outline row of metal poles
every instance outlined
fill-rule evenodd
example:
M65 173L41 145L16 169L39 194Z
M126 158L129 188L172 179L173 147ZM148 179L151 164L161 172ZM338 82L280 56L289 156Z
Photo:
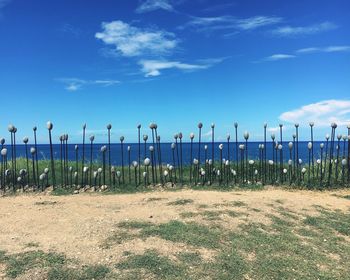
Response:
M69 161L68 148L68 134L64 134L59 137L60 143L60 160L54 160L52 137L53 123L47 122L47 128L49 133L50 155L50 165L39 168L36 127L33 128L35 146L28 148L28 137L24 138L26 160L25 167L20 169L17 162L16 136L17 128L10 124L8 128L11 140L11 156L10 160L5 143L5 139L0 139L1 149L1 159L0 186L3 191L12 187L14 191L19 188L31 187L35 189L43 190L51 184L54 188L61 186L67 187L72 186L109 186L114 187L128 184L137 186L142 185L171 183L172 184L211 184L216 183L229 185L233 183L238 184L259 182L263 184L301 184L327 186L340 183L349 185L350 179L350 126L347 127L348 135L336 135L336 123L331 124L331 135L326 134L325 143L321 143L319 149L319 159L315 158L314 154L313 123L310 123L310 141L308 145L308 162L304 163L299 157L299 125L295 123L295 132L292 136L292 141L288 143L283 142L283 124L279 125L280 141L276 140L275 134L271 134L271 142L267 140L267 124L264 124L264 141L259 144L259 157L255 159L249 159L249 132L244 132L244 144L238 144L238 124L234 122L235 134L235 141L231 143L231 138L228 134L225 148L223 143L218 146L220 157L218 161L214 160L215 142L215 125L211 124L211 156L207 145L201 144L203 123L198 123L198 141L194 143L195 137L194 133L190 133L190 164L185 166L183 159L183 134L179 133L174 135L174 141L171 145L172 162L166 164L162 160L161 139L155 123L150 124L152 145L147 148L148 135L143 135L141 140L141 125L137 125L138 137L138 157L132 161L131 156L131 147L127 146L127 155L124 157L124 136L120 137L120 149L121 165L117 168L111 165L111 124L107 125L108 138L107 145L103 145L100 150L103 163L96 165L93 158L94 135L89 137L89 144L86 140L86 125L83 125L81 146L75 144L75 162ZM267 159L267 145L272 145L272 159ZM198 145L198 154L194 155L193 150L193 145ZM144 158L141 158L141 149L144 149ZM204 150L204 160L200 158Z

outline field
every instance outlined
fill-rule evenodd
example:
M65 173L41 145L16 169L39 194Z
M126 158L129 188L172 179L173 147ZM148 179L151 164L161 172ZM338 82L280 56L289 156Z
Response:
M7 279L350 279L350 190L319 191L285 190L266 186L264 190L210 191L198 190L158 191L129 194L100 194L96 193L58 196L47 193L0 197L0 279Z

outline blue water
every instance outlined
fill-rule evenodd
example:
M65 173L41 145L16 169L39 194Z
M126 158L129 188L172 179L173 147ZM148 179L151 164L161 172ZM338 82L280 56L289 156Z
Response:
M131 161L138 159L138 143L129 144L125 143L123 144L124 164L128 164L128 155L127 146L131 146ZM111 144L111 161L112 165L121 165L121 144ZM172 163L172 152L170 143L161 143L161 154L163 163ZM250 159L259 159L259 152L258 145L262 142L248 142L248 154ZM38 159L50 159L50 146L46 144L41 144L37 146L38 148ZM308 155L307 142L299 142L299 158L306 162L308 161ZM191 159L190 152L190 143L183 143L182 148L183 160L184 164L189 164ZM93 144L93 160L98 162L102 161L102 154L100 151L101 146L106 144ZM211 158L212 148L211 143L201 143L201 162L203 162L205 155L204 145L208 145L207 158ZM68 144L68 159L75 162L75 144ZM17 157L25 157L25 145L21 144L16 146L16 153ZM236 160L236 155L235 142L230 142L230 160ZM288 142L283 143L283 154L284 161L288 161L289 155ZM314 141L314 157L315 159L319 158L320 152L320 142ZM214 144L214 156L215 160L219 160L220 158L219 142ZM266 152L267 154L267 159L272 159L272 142L267 142ZM60 159L60 144L54 144L53 146L55 159ZM85 144L85 157L87 163L90 159L90 144ZM198 158L198 143L194 142L193 145L193 158ZM228 147L227 143L224 143L223 154L223 158L228 159ZM81 162L82 156L82 144L78 144L79 147L78 158ZM141 159L145 158L144 147L144 143L141 143ZM11 159L11 146L9 145L4 146L8 149L8 159ZM343 153L343 141L341 141L340 148L340 157ZM147 146L147 157L150 157L150 153L148 147L152 144L148 143ZM28 145L28 151L29 157L31 157L29 150L33 145ZM180 147L179 143L177 147L180 157ZM106 162L108 159L108 150L106 156ZM347 155L347 142L346 145L346 150L345 154ZM240 151L238 151L238 156L240 159ZM175 157L177 156L177 152L175 149Z

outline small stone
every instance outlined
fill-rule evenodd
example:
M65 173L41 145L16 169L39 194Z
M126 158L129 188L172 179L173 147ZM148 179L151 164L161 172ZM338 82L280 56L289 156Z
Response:
M79 194L79 192L80 191L76 190L72 193L75 194Z

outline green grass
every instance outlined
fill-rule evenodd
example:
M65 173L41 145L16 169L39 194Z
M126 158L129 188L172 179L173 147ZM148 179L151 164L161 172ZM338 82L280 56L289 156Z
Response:
M181 212L180 215L181 218L186 218L184 219L188 218L191 218L195 217L199 215L199 213L193 212Z
M65 264L66 260L64 256L56 253L46 253L42 251L38 250L39 251L32 251L21 253L16 254L8 255L3 252L0 255L0 263L4 263L6 266L6 275L10 278L15 278L30 269L37 268L41 269L44 268L49 268L62 266Z
M126 232L122 231L117 234L109 236L106 240L104 240L100 246L103 249L108 249L112 247L112 245L121 244L127 241L131 240L135 238L135 235L129 232Z
M155 197L151 197L145 200L148 202L151 202L163 200L166 198Z
M217 203L212 206L219 207L247 207L247 204L241 201L229 201L231 202Z
M25 244L25 247L28 248L38 247L41 245L39 243L35 242L29 242Z
M69 279L80 280L90 279L92 280L109 279L108 274L110 273L110 269L108 267L100 265L95 265L97 266L88 266L80 270L64 267L55 267L50 270L49 270L47 279L50 280L65 280Z
M118 224L116 232L106 238L107 249L132 239L139 238L147 242L147 237L158 237L178 245L179 250L164 253L160 248L156 250L147 250L142 253L135 254L132 249L124 252L119 262L112 263L110 266L92 265L85 266L68 259L64 255L51 252L45 252L38 250L14 254L10 254L4 251L0 251L0 263L4 268L5 277L14 279L23 276L32 269L48 280L59 279L198 279L336 279L349 279L350 271L350 211L332 211L323 207L315 206L318 212L315 216L297 214L289 209L279 205L266 215L272 223L263 224L258 222L242 222L236 230L222 227L216 221L217 215L226 214L228 210L209 211L205 209L195 214L213 217L205 224L192 222L172 221L157 224L138 220L125 221ZM237 213L232 211L232 216L236 217Z
M180 216L183 218L191 218L200 216L207 220L212 221L217 221L221 220L221 215L227 215L234 218L243 215L240 213L238 213L232 210L219 210L221 211L213 210L204 210L206 211L198 212L184 212L180 213Z
M209 208L209 205L205 204L200 204L199 203L198 208L201 209Z
M143 254L137 255L130 254L117 268L123 271L131 271L138 275L148 275L157 279L299 279L347 279L350 274L350 243L346 238L350 233L350 212L332 211L319 207L319 214L315 216L309 216L303 217L286 208L279 206L272 213L267 215L272 223L267 225L256 222L241 223L238 230L228 230L216 225L214 218L209 220L210 224L206 225L176 221L160 224L124 222L123 230L138 229L137 238L146 238L150 236L155 236L176 243L184 243L198 249L212 250L214 254L212 259L208 260L203 259L199 251L189 250L174 254L173 258L166 257L156 251L147 251ZM186 212L180 216L192 217L200 215L208 215L208 211L201 212ZM220 211L215 211L208 216L216 217ZM170 274L170 270L174 270L174 274Z
M195 202L191 199L178 199L172 202L167 203L167 205L172 206L176 206L190 204L194 203Z
M321 210L321 216L307 216L304 220L304 224L311 226L322 231L327 231L330 235L336 233L347 236L350 236L350 222L349 224L350 217L350 213L344 213L336 211Z
M47 253L40 250L13 254L8 254L4 251L0 251L0 264L5 265L5 271L6 277L15 279L23 275L32 269L36 269L45 275L45 279L52 280L65 280L70 279L75 280L96 279L108 279L107 276L110 272L109 268L101 265L91 266L84 266L83 268L73 269L69 267L74 263L63 255L52 252ZM35 276L39 278L39 275Z
M118 226L119 229L129 230L136 229L141 230L137 233L134 233L134 238L145 238L153 236L156 236L169 241L183 243L193 246L209 248L214 248L220 237L219 230L215 228L211 228L191 222L190 223L186 223L179 221L171 221L162 224L142 223L134 221L119 223ZM122 240L125 235L125 231L120 230L104 241L108 246L112 246Z
M147 250L144 254L140 255L133 255L129 256L127 260L119 263L115 266L119 269L124 270L146 270L152 273L158 279L184 279L185 275L185 268L175 263L168 258L160 255L156 251L152 250Z
M236 207L240 207L247 206L247 204L241 201L234 201L233 203L232 201L232 206Z
M34 205L44 206L49 205L53 205L57 204L57 201L38 201L40 202L35 202Z

